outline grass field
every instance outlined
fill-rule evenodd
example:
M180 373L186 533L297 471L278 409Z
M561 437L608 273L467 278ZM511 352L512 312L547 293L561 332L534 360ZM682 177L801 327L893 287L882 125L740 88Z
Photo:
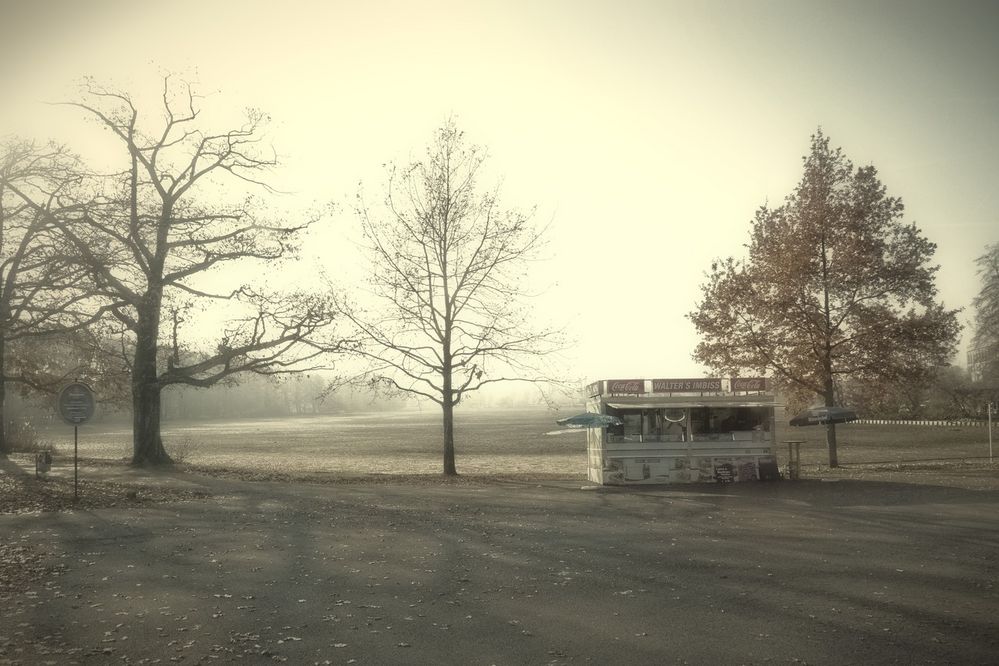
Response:
M395 474L435 474L441 471L442 447L442 428L438 411L422 411L209 422L166 423L163 429L165 446L171 454L194 466L292 473ZM463 474L525 474L566 477L585 476L585 433L579 430L552 436L546 433L560 430L553 420L557 417L545 410L468 411L457 414L455 431L458 469ZM131 432L127 424L109 426L95 425L80 428L80 454L82 458L120 460L131 455ZM42 436L64 454L72 452L72 428L57 425L44 429Z
M435 474L441 470L441 428L439 412L429 409L421 411L210 422L166 423L163 430L167 451L193 466L268 472L316 474ZM570 478L585 476L585 435L583 431L562 432L554 422L557 415L546 410L458 411L456 426L456 448L459 473L473 475L531 475ZM838 427L840 463L849 468L854 465L892 464L940 459L978 459L964 464L972 466L988 465L988 430L982 427L914 426L880 426L849 424ZM106 425L88 425L80 428L80 456L89 459L122 460L131 456L131 434L128 424ZM823 427L791 428L783 425L777 433L777 453L782 465L788 452L780 442L787 439L804 439L801 452L805 472L822 470L827 460ZM48 426L41 434L64 455L72 452L72 430L65 425Z
M919 461L938 459L975 458L988 457L988 428L967 426L958 427L942 426L844 424L837 427L838 452L841 464ZM801 447L803 464L820 464L828 459L825 438L825 428L812 426L799 428L783 427L778 434L778 441L789 439L798 439L806 441Z

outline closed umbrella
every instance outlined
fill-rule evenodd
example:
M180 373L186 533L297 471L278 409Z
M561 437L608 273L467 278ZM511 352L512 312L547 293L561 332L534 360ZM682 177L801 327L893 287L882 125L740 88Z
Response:
M833 406L829 407L825 406L820 406L807 409L793 417L790 421L790 426L802 426L836 424L845 423L857 420L858 416L854 410L842 407Z
M557 424L565 426L569 428L597 428L601 427L623 425L622 419L614 416L587 412L556 420Z

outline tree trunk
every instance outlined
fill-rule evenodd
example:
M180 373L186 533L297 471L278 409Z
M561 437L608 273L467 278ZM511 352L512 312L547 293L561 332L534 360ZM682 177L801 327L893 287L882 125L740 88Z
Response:
M160 431L161 418L160 389L156 382L143 382L135 378L132 385L133 401L133 465L165 465L173 462L163 447Z
M158 383L157 350L159 307L158 302L155 308L151 308L139 316L136 334L136 347L132 375L133 431L133 465L165 465L173 462L163 447L160 429L161 425L161 388Z
M457 476L455 461L454 438L454 399L452 389L452 378L450 365L446 364L442 376L443 383L442 400L444 446L443 453L443 476ZM446 343L445 352L449 351Z
M443 474L446 476L457 476L455 461L454 434L454 409L453 400L450 396L450 391L446 391L442 407L443 415L444 451L443 452Z
M829 459L829 465L833 468L838 467L836 428L834 423L828 423L826 426L826 437ZM835 406L835 397L831 375L826 380L825 401L825 406L830 407Z
M6 427L7 419L5 400L6 394L6 385L3 379L6 368L5 359L5 339L0 335L0 456L4 456L10 452L10 446L7 440L7 431Z
M824 225L821 240L821 254L824 304L825 336L824 354L822 359L824 376L824 390L825 406L830 407L835 406L835 397L832 367L832 332L828 269L828 258ZM830 467L834 468L838 466L837 446L835 424L829 422L826 426L826 436Z

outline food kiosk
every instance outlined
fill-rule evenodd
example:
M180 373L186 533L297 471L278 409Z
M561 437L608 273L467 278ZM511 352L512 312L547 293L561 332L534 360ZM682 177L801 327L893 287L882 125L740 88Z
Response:
M779 476L775 454L777 398L764 378L649 379L601 380L586 386L587 411L619 417L621 425L589 429L587 433L588 479L603 485L711 482L738 482L754 480L776 480Z

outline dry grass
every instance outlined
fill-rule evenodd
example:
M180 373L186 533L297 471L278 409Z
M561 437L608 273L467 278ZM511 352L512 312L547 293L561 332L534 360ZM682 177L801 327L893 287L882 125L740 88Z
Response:
M950 459L981 458L988 456L988 429L983 427L971 427L845 424L837 427L838 450L841 464L897 463L946 458ZM778 434L778 440L795 439L806 440L801 448L802 462L808 464L821 464L828 461L824 427L807 427L799 428L783 427ZM779 453L786 455L786 446Z
M179 444L185 464L202 471L210 468L287 475L436 475L442 467L442 429L438 413L431 411L386 414L367 414L213 422L167 423L163 430L165 446L172 453ZM556 416L544 410L497 410L459 413L456 424L457 465L462 475L528 475L579 477L585 476L585 434L580 430L556 436L545 433L560 430L554 421ZM79 445L81 459L116 461L129 458L131 451L131 433L127 426L94 426L80 428ZM45 432L49 439L61 442L61 450L72 456L72 429L55 425Z
M25 470L31 470L33 457L28 454L15 453L6 459L0 458L0 514L25 513L117 507L141 506L151 503L204 498L206 493L196 490L138 483L126 479L110 480L93 480L87 473L82 474L78 484L74 484L71 462L67 474L38 477Z
M432 478L440 474L442 429L438 412L429 409L415 412L165 424L164 437L168 451L183 453L183 462L193 470L211 474L237 474L244 477L347 481L362 478L372 481L388 476L397 481ZM777 453L782 465L788 453L781 441L800 438L804 475L837 478L872 478L929 483L965 478L976 484L996 484L997 468L988 464L987 428L967 427L880 426L849 424L839 427L839 455L843 468L828 469L823 428L779 428ZM456 427L457 466L463 476L483 479L584 478L586 470L585 433L579 430L556 436L555 414L544 410L458 411ZM132 448L129 426L86 426L80 429L80 457L95 463L128 460ZM42 433L45 438L58 444L64 456L72 454L72 429L55 425Z

